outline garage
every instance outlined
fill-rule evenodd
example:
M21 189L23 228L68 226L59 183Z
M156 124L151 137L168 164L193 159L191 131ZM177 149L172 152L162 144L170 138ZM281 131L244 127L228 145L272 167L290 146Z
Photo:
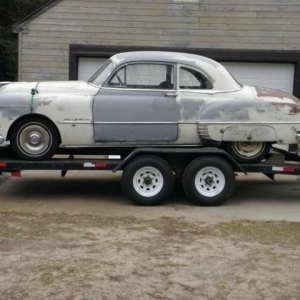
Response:
M78 80L86 80L90 78L105 61L108 58L102 58L84 57L79 57L78 64Z
M231 62L221 62L227 69L237 80L243 84L247 85L260 86L274 89L281 90L288 92L292 94L293 93L294 79L294 74L295 68L294 64L280 63L253 63ZM81 57L80 56L78 64L78 80L87 80L101 65L107 58Z
M259 86L285 91L289 93L293 94L294 80L295 64L273 63L243 63L221 62L234 77L240 82L247 85Z
M14 25L14 32L19 34L19 81L86 80L101 64L105 59L116 53L130 51L153 50L192 53L208 57L224 64L236 79L246 85L262 86L285 91L300 97L300 51L298 26L300 18L300 6L297 1L247 1L243 3L220 2L214 0L202 1L173 1L169 0L151 1L140 1L136 0L124 1L78 0L50 0Z

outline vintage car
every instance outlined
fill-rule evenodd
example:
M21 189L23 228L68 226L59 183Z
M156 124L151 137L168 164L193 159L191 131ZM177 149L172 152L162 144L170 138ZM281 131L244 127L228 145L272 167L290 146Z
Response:
M166 52L148 52L132 52L117 54L108 59L88 81L4 83L0 90L0 108L1 112L0 143L5 145L9 140L11 149L18 157L27 160L42 160L51 158L60 148L85 147L129 148L144 147L198 147L207 146L222 147L238 161L244 163L256 163L268 155L272 143L283 144L297 144L300 137L300 103L297 98L284 92L257 87L244 86L236 81L222 65L208 58L190 54Z

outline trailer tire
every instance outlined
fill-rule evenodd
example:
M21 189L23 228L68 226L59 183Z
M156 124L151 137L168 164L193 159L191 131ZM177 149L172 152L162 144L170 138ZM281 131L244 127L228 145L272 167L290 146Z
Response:
M235 187L235 174L232 167L225 159L215 156L203 156L192 161L187 167L184 172L183 179L183 186L186 194L193 204L201 206L216 206L220 205L230 197L234 191Z
M147 155L139 157L131 161L124 169L122 177L122 186L125 196L133 201L136 205L145 206L152 206L161 204L166 198L168 198L172 191L174 186L174 175L170 166L166 161L159 157Z

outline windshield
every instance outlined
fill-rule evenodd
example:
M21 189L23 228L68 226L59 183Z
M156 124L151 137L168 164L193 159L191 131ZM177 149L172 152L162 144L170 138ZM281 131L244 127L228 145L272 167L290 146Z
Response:
M114 64L110 59L106 61L105 61L92 77L87 81L97 86L98 86L102 85L112 72L114 68Z

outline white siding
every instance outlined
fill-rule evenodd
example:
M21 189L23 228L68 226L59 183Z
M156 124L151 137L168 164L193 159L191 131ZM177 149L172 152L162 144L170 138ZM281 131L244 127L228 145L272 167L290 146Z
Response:
M300 0L207 0L195 1L151 0L64 0L36 18L28 24L28 33L22 33L21 74L21 80L68 80L69 44L81 44L133 46L178 47L231 49L300 50L300 33L298 29L300 24Z

